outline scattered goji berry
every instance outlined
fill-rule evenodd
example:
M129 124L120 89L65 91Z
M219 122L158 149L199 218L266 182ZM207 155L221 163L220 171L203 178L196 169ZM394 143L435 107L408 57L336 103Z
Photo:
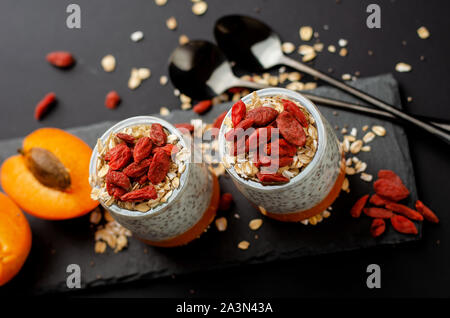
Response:
M369 195L364 195L356 201L352 208L351 207L350 213L352 217L356 218L360 217L362 211L368 199Z
M39 101L35 108L34 116L36 120L41 120L43 116L47 113L51 106L55 103L56 99L55 93L52 92L45 95L43 99Z
M262 127L266 126L274 120L278 115L278 111L273 108L264 106L260 107L258 107L253 109L248 112L245 118L250 118L254 120L254 126L257 127Z
M233 197L231 193L223 193L220 198L219 205L219 210L222 211L228 211L230 208L233 201Z
M205 100L201 101L193 106L193 111L197 113L198 114L202 114L209 110L210 109L212 105L212 101L210 100Z
M401 215L398 215L394 214L391 218L391 223L394 229L399 232L401 233L408 234L418 234L418 231L414 223L405 217Z
M391 201L389 200L378 195L379 194L375 194L371 196L369 202L374 205L379 206L383 206L388 203L393 201Z
M107 184L109 183L127 190L131 187L131 184L129 179L125 173L118 171L109 170L107 174L106 173L105 181Z
M277 173L266 173L260 172L256 174L257 178L263 183L282 183L289 182L289 178L286 177L281 174Z
M304 114L300 108L293 102L289 100L283 99L282 101L284 108L284 110L291 113L300 124L304 127L308 127L308 122L305 115Z
M434 223L439 223L439 219L433 211L422 203L420 200L417 200L415 204L415 206L418 212L420 212L427 221Z
M306 142L306 135L300 123L295 119L291 113L283 111L278 116L276 120L281 135L290 143L299 147L303 147Z
M423 221L423 216L419 213L412 209L404 205L396 203L388 203L384 206L388 209L403 215L413 220L419 221Z
M169 171L170 165L170 156L164 151L157 151L154 156L150 165L148 172L148 178L151 183L156 185L164 180L168 171Z
M393 214L392 211L383 208L371 207L369 208L364 208L363 211L367 216L374 218L391 218Z
M229 88L228 91L229 93L234 94L242 92L245 89L242 87L231 87L233 88Z
M54 51L56 52L51 52L47 54L46 58L49 63L57 67L64 68L65 68L69 67L73 65L75 61L71 53L70 52L62 51Z
M108 93L105 98L105 106L110 109L115 109L118 105L119 104L121 99L117 92L113 90Z
M375 218L372 222L370 229L371 234L373 237L377 237L384 233L385 229L385 222L383 219L379 218Z
M124 133L118 133L117 132L116 137L120 139L128 144L134 144L136 138L128 134Z
M121 196L121 201L127 201L134 202L148 200L156 199L157 198L157 194L156 190L153 186L153 185L146 186L146 187L132 191Z
M233 127L235 127L245 118L246 114L246 106L245 104L241 99L234 104L232 108L231 117L233 125Z
M106 187L108 194L116 199L118 199L127 192L126 190L111 183L107 183L106 186Z
M130 160L132 156L132 154L131 150L125 143L121 143L110 150L105 156L105 160L109 160L109 166L111 170L118 170L126 166Z
M409 196L409 190L402 184L400 184L392 179L383 178L375 181L373 185L374 189L377 194L390 200L396 202L401 200Z
M124 174L131 178L137 178L141 176L146 174L151 163L151 159L145 159L139 162L134 162L127 166L123 171Z
M143 136L139 139L136 144L134 148L133 154L134 160L135 162L139 162L146 158L150 156L152 148L152 140L148 137Z
M225 139L228 141L232 141L236 135L238 138L243 135L245 131L253 125L254 121L252 118L248 118L243 120L234 128L230 130L225 134Z
M150 136L151 139L154 144L159 147L164 145L166 144L167 136L163 129L162 125L158 124L159 123L155 123L151 125Z
M192 124L186 123L177 123L179 124L175 124L175 127L181 131L183 134L185 131L179 129L183 129L189 132L189 133L193 133L194 131L194 126Z

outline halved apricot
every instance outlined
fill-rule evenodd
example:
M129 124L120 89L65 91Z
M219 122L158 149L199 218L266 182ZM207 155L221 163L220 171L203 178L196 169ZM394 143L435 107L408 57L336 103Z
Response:
M99 203L90 198L91 188L89 184L89 164L92 150L86 143L77 137L60 129L52 128L43 128L35 131L24 139L22 153L29 153L32 149L41 148L47 150L62 163L70 176L70 185L65 189L52 188L40 182L29 168L28 163L23 155L17 155L9 158L3 164L0 171L0 178L3 189L18 206L28 213L40 218L52 220L60 220L73 218L81 216L94 209Z
M31 248L31 231L27 220L16 204L4 194L0 192L0 286L5 284L13 278L20 270L25 262Z

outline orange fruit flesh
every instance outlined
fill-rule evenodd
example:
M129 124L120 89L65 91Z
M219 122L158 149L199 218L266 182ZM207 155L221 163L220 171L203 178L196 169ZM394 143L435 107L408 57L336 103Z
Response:
M4 285L14 277L20 270L25 262L31 248L31 239L32 241L31 231L27 220L23 214L14 202L1 192L0 195L0 276L0 286Z
M68 169L71 179L71 187L65 191L50 188L41 184L28 169L22 156L18 155L11 157L4 162L1 168L0 175L1 184L6 193L26 212L39 218L54 220L68 219L81 216L94 209L99 203L90 198L91 188L89 184L89 164L92 151L90 147L79 138L62 130L53 128L44 128L35 131L24 139L23 146L24 151L37 147L46 149L53 153L64 165Z
M147 244L155 246L164 247L172 247L185 245L197 238L201 235L214 219L217 211L219 202L220 194L220 189L217 177L213 174L211 174L213 178L213 190L209 206L204 213L202 217L195 225L185 232L175 237L162 241L152 241L146 240L139 238L139 239Z

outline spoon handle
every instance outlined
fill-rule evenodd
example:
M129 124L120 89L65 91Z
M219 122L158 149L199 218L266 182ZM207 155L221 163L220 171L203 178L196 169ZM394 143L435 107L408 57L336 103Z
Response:
M372 114L378 116L391 119L396 119L397 117L390 113L385 111L371 108L338 100L322 97L315 95L307 94L301 91L301 94L309 99L313 102L344 109L356 111L364 113ZM450 125L448 124L431 121L428 121L432 124L440 128L450 132Z
M391 105L384 102L355 88L348 85L321 72L315 69L288 57L283 54L279 62L280 64L284 64L305 73L322 80L367 102L392 114L419 127L440 138L450 145L450 134L441 130L434 126L409 115Z

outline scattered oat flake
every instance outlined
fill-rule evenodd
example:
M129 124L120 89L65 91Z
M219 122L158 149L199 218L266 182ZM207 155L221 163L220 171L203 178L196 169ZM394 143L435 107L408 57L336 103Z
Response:
M339 39L338 43L340 47L346 47L348 43L349 42L345 39Z
M284 42L282 45L282 51L287 54L291 54L295 49L295 45L293 43L289 42Z
M315 52L309 54L307 54L302 57L302 62L307 62L312 60L316 58L316 56L317 56Z
M342 79L346 81L351 80L351 78L352 78L350 74L347 73L342 75Z
M163 84L163 86L167 84L168 82L168 77L164 75L160 77L160 81L159 81L162 86Z
M166 20L166 25L168 29L173 30L177 28L177 20L173 16L171 17L170 18Z
M385 136L386 134L386 130L383 126L377 125L376 125L372 127L372 131L378 136Z
M142 80L148 79L151 75L151 73L150 69L146 68L139 68L137 73L139 78Z
M160 115L164 116L168 116L170 114L170 110L169 109L165 107L161 107L160 110Z
M429 31L428 30L425 26L421 26L423 27L420 27L417 31L418 36L422 39L427 39L430 35Z
M396 64L395 69L398 72L410 72L412 69L411 65L401 62Z
M370 182L372 181L373 177L371 174L369 174L362 172L364 173L361 173L360 177L363 181Z
M318 52L322 52L324 47L324 44L322 43L315 43L313 46L314 50Z
M298 53L302 55L307 55L314 54L315 52L313 47L309 45L300 45L298 49Z
M189 38L186 35L182 34L181 36L180 34L179 40L179 44L182 45L183 45L189 42Z
M249 228L252 230L257 230L262 226L263 220L261 219L254 219L249 222Z
M155 0L155 4L159 6L164 6L167 2L167 0Z
M116 66L116 60L114 56L110 54L104 56L101 61L101 65L105 72L113 72Z
M192 7L192 12L196 15L202 15L206 12L208 7L207 3L203 1L198 1L200 2L195 2Z
M364 135L363 139L364 143L368 143L372 141L375 137L375 134L372 132L368 132Z
M364 145L361 149L361 151L366 152L372 151L371 150L371 146L367 145L365 147Z
M313 30L311 26L303 26L299 29L299 33L301 40L306 41L310 41L313 35Z
M407 99L408 102L412 102L413 100L414 99L410 96L408 96Z
M97 241L95 244L95 253L97 253L101 254L105 252L107 247L106 243L102 241Z
M247 250L250 244L249 242L244 240L244 241L239 242L238 247L239 249L243 250Z
M142 31L137 31L133 32L130 36L131 40L134 42L138 42L143 39L144 35Z
M226 230L227 226L227 219L224 217L220 217L215 220L216 229L217 227L218 231L223 232Z
M328 49L329 52L334 53L336 52L336 47L333 45L329 45L327 49Z
M348 52L349 51L345 48L341 48L339 52L339 55L343 57L347 56Z

